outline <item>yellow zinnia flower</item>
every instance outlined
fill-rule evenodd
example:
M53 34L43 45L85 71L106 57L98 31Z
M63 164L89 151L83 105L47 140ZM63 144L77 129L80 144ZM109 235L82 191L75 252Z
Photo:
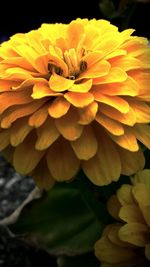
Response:
M108 204L108 209L111 215L120 222L112 224L107 226L100 240L97 241L95 245L95 251L96 255L102 262L102 266L138 266L138 262L141 267L148 265L144 265L144 258L150 261L150 170L146 169L138 172L132 180L132 185L125 184L118 190L116 195L114 195L109 199ZM142 266L141 261L143 264Z
M137 140L150 148L150 109L150 92L148 84L150 80L150 49L145 38L131 36L134 30L130 29L119 33L117 27L104 20L77 19L68 24L44 24L38 29L25 34L20 33L13 36L1 45L0 52L0 149L6 157L10 160L17 171L23 174L31 174L40 186L47 187L52 185L54 180L61 181L72 179L81 167L90 180L97 185L105 185L118 180L121 174L131 175L144 167L144 157Z

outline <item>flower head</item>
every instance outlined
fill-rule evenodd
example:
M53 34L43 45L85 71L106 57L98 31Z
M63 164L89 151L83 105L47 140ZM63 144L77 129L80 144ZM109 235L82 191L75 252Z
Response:
M132 185L125 184L118 190L116 195L114 195L109 199L108 204L108 209L110 213L113 217L119 221L119 223L115 223L111 225L108 225L104 231L102 238L98 241L95 246L96 256L107 266L133 266L132 264L137 267L139 262L140 266L148 266L143 263L144 257L148 260L150 260L150 170L146 169L137 173L132 181Z
M11 37L9 41L2 43L0 51L0 149L6 157L10 160L17 171L23 174L31 174L40 186L46 187L53 184L54 180L61 181L73 179L80 167L95 185L105 185L118 180L121 174L130 175L143 168L144 164L144 157L139 147L138 140L150 148L150 109L150 92L148 84L150 80L150 49L145 38L130 36L134 31L130 29L122 32L105 20L96 20L78 19L68 24L44 24L38 29L25 34L17 34Z

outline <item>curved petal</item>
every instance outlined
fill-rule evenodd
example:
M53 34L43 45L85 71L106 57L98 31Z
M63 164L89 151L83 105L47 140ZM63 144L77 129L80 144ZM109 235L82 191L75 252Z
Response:
M91 127L92 126L86 126L83 131L80 137L76 140L71 142L71 145L78 159L79 158L81 160L87 160L91 158L96 154L98 146L96 138Z
M64 181L72 179L75 176L79 169L80 163L80 162L76 157L68 141L65 140L61 138L60 138L48 149L47 158L47 164L51 174L54 179L58 181Z
M69 102L74 106L79 108L83 108L87 106L94 101L94 97L93 96L90 92L84 93L70 92L66 92L64 96L67 100Z
M63 97L62 96L58 97L52 101L54 102L51 103L51 105L49 105L48 110L49 115L54 118L59 118L66 114L68 111L70 107L70 103Z

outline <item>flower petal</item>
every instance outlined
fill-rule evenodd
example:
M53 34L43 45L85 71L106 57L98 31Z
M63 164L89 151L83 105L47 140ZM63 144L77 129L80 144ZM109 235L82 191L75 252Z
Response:
M28 118L24 117L26 118L19 119L15 121L11 128L10 133L10 141L11 145L15 147L19 145L19 144L23 142L26 137L31 131L34 128L29 125L28 124Z
M41 151L37 151L34 147L34 134L32 135L28 135L24 142L20 144L20 145L16 147L13 158L13 164L17 172L22 173L20 174L26 175L30 173L36 166L39 162L43 156L45 152Z
M92 79L87 79L89 80L86 80L80 83L75 84L75 82L69 90L71 92L75 92L79 93L78 92L82 93L86 93L87 92L91 89L92 85Z
M45 158L41 160L31 175L35 181L38 187L42 189L49 190L52 188L55 183L55 181L50 173L49 169L48 168L46 163L46 159Z
M35 101L28 104L21 105L16 107L17 106L14 106L5 111L3 115L2 116L1 123L1 127L4 128L9 128L13 122L17 120L17 119L31 114L41 107L43 105L44 101L40 100L36 101L35 103Z
M55 120L55 123L57 128L62 135L62 136L68 140L73 140L71 141L78 139L81 135L83 130L83 126L78 124L78 119L79 121L78 115L76 111L70 108L70 109L67 114L62 117Z
M58 139L49 149L47 155L47 164L50 171L55 180L60 181L64 181L72 179L78 171L79 170L80 162L76 157L70 145L66 140L62 139Z
M94 96L95 100L101 103L107 104L107 105L112 107L116 109L122 113L128 113L129 111L129 106L128 102L121 98L122 97L114 96L108 96L101 94L100 90L98 93L98 91L96 92L92 92L93 96Z
M10 140L10 133L9 129L7 129L0 132L0 150L2 150L6 148L9 144Z
M127 79L127 75L126 72L121 69L122 68L116 67L112 67L107 75L105 73L105 77L103 74L104 77L99 77L101 78L94 79L93 83L94 85L97 84L105 84L119 82L123 82ZM93 78L95 78L94 76Z
M127 223L137 222L142 223L144 224L145 222L144 218L138 206L133 204L131 205L126 205L122 207L121 208L119 213L119 217L124 221Z
M84 78L95 78L104 76L109 73L110 65L106 60L102 60L94 64L89 67L90 66L87 66L87 70L86 70L80 74L77 80L77 81Z
M96 154L98 146L96 138L91 127L92 126L86 126L83 131L80 137L76 140L71 142L71 145L78 159L79 158L81 160L87 160L91 158Z
M84 125L90 124L95 118L96 114L98 110L98 104L95 102L93 102L84 108L82 108L78 110L79 116L79 124Z
M139 125L141 124L136 124L133 128L132 130L134 133L137 139L142 143L149 149L150 149L150 125L144 125L146 124Z
M119 232L119 236L122 241L131 243L132 244L138 247L142 247L146 245L148 243L149 239L148 235L147 234L149 231L148 227L144 224L135 222L127 224L126 224L120 228Z
M60 135L57 129L53 120L54 119L48 118L46 122L40 127L36 129L37 135L38 137L36 142L35 147L37 150L44 150L48 148L59 136Z
M41 107L30 116L28 122L29 125L34 127L37 128L41 126L46 120L48 116L48 109L47 111L48 105L45 104L45 105Z
M67 101L66 101L64 97L60 96L61 97L58 97L54 100L53 101L49 107L48 108L48 112L51 117L55 118L59 118L66 114L68 111L70 107L70 103Z
M74 80L70 80L63 77L55 73L53 74L52 74L49 81L50 89L51 89L56 92L62 92L70 89L74 83Z
M121 169L120 159L115 146L111 140L107 135L107 134L103 133L103 129L102 132L100 130L98 134L99 139L97 140L98 142L98 149L96 155L92 158L87 161L84 161L82 164L83 169L88 178L95 184L98 185L106 185L114 181L118 180L120 175Z
M114 135L120 136L120 135L124 134L124 129L122 125L120 125L122 124L118 122L110 118L109 118L102 113L98 112L96 116L96 119L95 120L111 133Z
M87 106L94 101L94 97L93 96L90 92L84 93L70 92L66 92L64 96L67 100L69 102L74 106L79 108L83 108Z
M130 129L124 127L124 134L120 136L116 136L111 134L109 134L112 140L120 146L132 152L138 151L139 150L139 146L137 142L137 140L135 136Z
M137 172L138 171L143 169L145 164L145 159L142 151L140 150L136 152L132 152L125 149L120 148L122 147L117 147L121 161L122 169L122 174L123 174L128 176L133 174Z
M33 87L33 91L32 95L31 95L33 99L40 99L47 96L57 96L61 95L61 93L57 93L55 92L50 89L48 84L43 82L40 82L36 83Z

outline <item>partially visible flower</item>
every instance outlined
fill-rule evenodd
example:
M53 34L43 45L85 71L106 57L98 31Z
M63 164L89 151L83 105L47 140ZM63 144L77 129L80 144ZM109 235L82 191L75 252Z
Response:
M138 266L148 266L143 263L144 257L148 260L150 260L150 170L146 169L145 170L138 172L132 180L132 185L125 184L118 190L116 195L114 195L109 199L108 204L108 209L110 213L113 217L119 221L119 223L115 223L107 226L100 240L98 240L95 246L95 250L96 256L103 262L102 266L137 266L142 263L143 265Z
M16 34L8 41L3 43L0 48L0 150L12 163L18 172L32 175L41 187L50 187L56 181L71 180L81 167L89 179L96 185L105 185L120 178L120 174L131 175L144 167L144 157L137 140L138 140L150 149L150 105L150 92L149 88L150 76L150 48L146 39L130 35L134 32L130 29L121 32L107 21L103 20L97 20L78 19L68 24L43 24L38 30L34 30L26 34Z

